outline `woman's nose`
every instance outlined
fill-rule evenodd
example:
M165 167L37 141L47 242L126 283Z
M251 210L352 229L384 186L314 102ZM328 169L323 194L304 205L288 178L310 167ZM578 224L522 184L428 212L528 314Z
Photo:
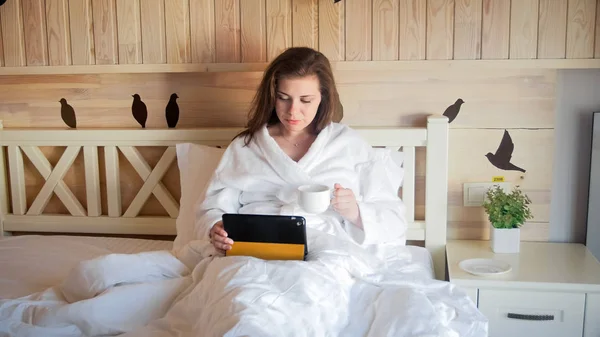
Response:
M289 107L289 111L288 111L290 115L295 115L299 110L299 102L292 100Z

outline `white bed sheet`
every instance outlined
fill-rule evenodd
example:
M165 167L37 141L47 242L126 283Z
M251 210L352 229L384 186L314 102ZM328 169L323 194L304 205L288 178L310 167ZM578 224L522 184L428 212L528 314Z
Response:
M15 298L25 296L35 292L42 291L61 282L71 269L81 261L112 253L132 254L146 251L167 250L172 249L173 241L168 241L105 237L66 236L52 236L26 235L0 239L0 299ZM412 261L424 266L429 271L432 278L434 274L431 255L425 248L417 246L408 246L412 256Z

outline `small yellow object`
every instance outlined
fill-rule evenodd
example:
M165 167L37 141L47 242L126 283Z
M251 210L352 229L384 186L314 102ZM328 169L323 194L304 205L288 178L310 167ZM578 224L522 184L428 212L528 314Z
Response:
M503 182L505 181L504 176L494 176L492 179L493 182Z

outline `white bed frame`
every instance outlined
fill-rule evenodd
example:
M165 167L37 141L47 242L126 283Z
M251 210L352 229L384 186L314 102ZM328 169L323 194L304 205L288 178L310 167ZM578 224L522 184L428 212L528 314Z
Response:
M178 214L178 201L173 198L161 181L163 176L176 161L175 144L185 142L226 146L240 128L143 129L11 129L0 129L0 195L0 233L13 231L28 232L85 233L144 235L176 235L175 220ZM407 207L408 240L422 241L433 257L436 278L445 279L445 253L447 220L448 120L443 116L429 116L426 127L396 128L380 127L354 127L374 146L403 150L405 157L404 162L405 176L402 192L402 198ZM122 210L118 150L124 155L145 182L127 209ZM426 163L425 220L415 220L415 147L426 147ZM81 204L62 179L81 150L84 158L87 207ZM33 203L27 207L23 155L27 156L46 181ZM101 198L98 157L98 147L104 147L108 214L101 214ZM144 146L166 146L165 151L156 166L152 169L135 148ZM138 214L152 193L168 212L167 216L143 217ZM65 215L44 215L44 209L54 192L71 214ZM40 150L39 146L59 146L67 148L58 162L53 168Z

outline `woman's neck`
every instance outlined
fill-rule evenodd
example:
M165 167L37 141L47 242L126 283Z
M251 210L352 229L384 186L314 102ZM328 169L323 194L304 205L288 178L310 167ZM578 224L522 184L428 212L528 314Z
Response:
M287 139L301 139L305 138L310 134L307 129L305 129L298 131L292 131L288 130L280 124L278 124L279 134L283 137Z

